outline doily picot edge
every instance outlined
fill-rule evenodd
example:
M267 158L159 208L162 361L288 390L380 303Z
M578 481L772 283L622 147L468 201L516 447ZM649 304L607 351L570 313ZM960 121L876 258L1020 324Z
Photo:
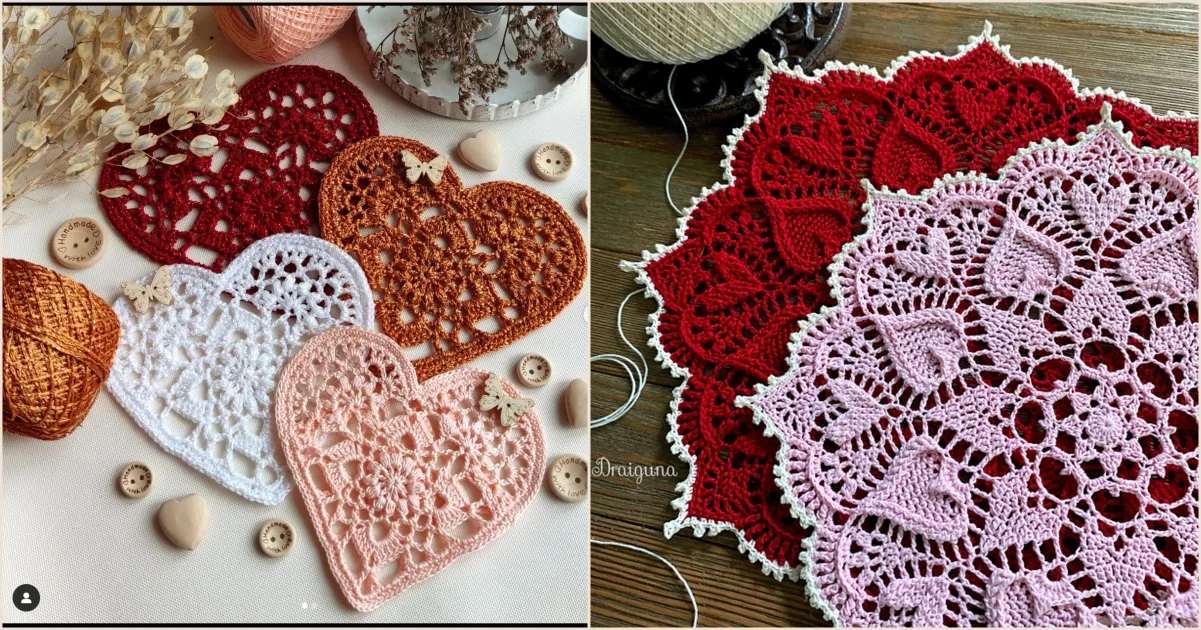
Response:
M1009 170L1032 154L1055 148L1073 152L1082 150L1088 141L1108 133L1117 139L1126 151L1138 156L1158 155L1183 160L1196 168L1201 167L1201 161L1187 150L1167 147L1153 148L1140 148L1133 143L1133 134L1124 130L1122 123L1111 118L1111 104L1105 102L1101 108L1102 122L1091 125L1070 144L1061 139L1033 142L1010 157L994 179L974 171L944 175L915 196L903 190L892 191L886 187L877 188L864 178L861 183L867 193L863 220L864 232L843 246L829 267L829 283L834 303L823 307L798 322L798 330L790 335L788 369L782 375L769 377L767 382L754 385L756 394L736 397L735 406L752 410L754 424L762 427L766 436L780 438L780 430L757 404L781 383L789 380L800 368L797 357L809 331L842 307L845 299L838 280L850 252L862 242L874 236L875 198L923 203L944 187L962 183L996 183L1004 180ZM790 514L806 527L818 527L818 522L796 499L788 482L788 449L782 445L777 451L777 464L774 468L776 485L782 490L782 502L789 506ZM803 550L799 559L809 601L837 626L842 626L837 611L822 597L813 580L812 536L802 540Z
M658 331L659 319L664 311L664 301L646 270L648 266L679 248L687 239L688 222L699 204L711 195L735 184L732 166L735 149L750 127L761 119L767 108L767 94L772 74L779 74L809 83L820 83L827 74L838 71L849 71L869 75L881 82L891 82L903 67L916 59L931 58L952 61L960 58L982 45L988 44L1014 65L1043 65L1058 71L1069 83L1075 95L1081 99L1102 96L1134 106L1161 120L1199 121L1197 115L1187 111L1157 114L1137 98L1109 88L1082 88L1071 70L1052 60L1035 57L1014 58L1009 45L1001 43L999 36L993 34L991 21L985 20L982 34L971 36L966 44L959 45L955 55L926 51L910 52L893 60L882 76L875 67L831 60L808 76L801 68L792 68L785 62L775 64L767 54L759 54L765 70L756 79L755 97L759 104L759 112L744 117L744 124L730 133L722 147L723 180L711 187L704 187L679 216L675 233L676 241L670 245L655 244L655 252L643 251L641 261L620 261L619 269L635 274L636 282L644 287L643 297L655 299L657 309L648 316L648 346L655 350L656 361L674 377L685 379L674 390L667 419L670 429L665 437L673 453L689 466L689 474L675 489L682 494L670 503L679 512L675 519L664 524L664 536L669 539L680 530L691 527L694 536L715 535L723 531L733 531L739 540L739 550L753 562L761 563L763 573L781 580L786 576L795 581L810 574L800 565L791 568L773 562L755 548L752 541L735 524L686 516L696 475L696 456L690 453L678 431L679 403L691 377L688 369L675 363L663 345ZM837 622L835 612L822 608L826 618ZM870 207L862 222L870 230ZM807 322L801 321L802 331L808 327ZM834 258L836 263L841 260L842 252ZM781 502L788 503L787 492ZM804 527L812 524L802 520ZM907 194L903 188L897 194Z

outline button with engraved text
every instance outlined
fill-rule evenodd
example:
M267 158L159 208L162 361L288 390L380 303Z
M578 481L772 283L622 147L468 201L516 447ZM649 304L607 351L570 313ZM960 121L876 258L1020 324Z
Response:
M587 465L584 459L576 455L564 455L556 459L549 468L548 475L552 491L560 499L567 502L576 503L584 500L588 496L589 473Z
M57 262L70 269L82 269L90 267L100 260L106 251L108 236L98 221L85 217L79 217L67 221L58 228L51 241L51 252Z
M517 375L522 384L528 387L535 388L541 387L549 382L552 371L550 362L542 355L531 353L523 356L517 366Z
M148 466L140 462L131 462L124 468L119 478L119 485L122 492L128 497L135 498L146 496L149 492L153 483L153 475Z
M259 534L259 544L263 552L269 556L276 558L286 555L291 549L294 539L294 531L291 525L285 521L273 520L263 525Z
M554 182L565 179L572 167L572 153L564 146L557 143L546 143L539 146L535 151L531 159L531 164L537 175L543 179Z

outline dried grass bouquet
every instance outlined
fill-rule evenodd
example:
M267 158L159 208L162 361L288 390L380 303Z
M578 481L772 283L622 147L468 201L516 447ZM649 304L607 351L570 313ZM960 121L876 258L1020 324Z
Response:
M73 7L52 12L38 6L3 7L3 35L7 44L3 64L3 130L16 125L14 146L3 147L3 201L6 217L9 204L44 186L74 178L102 163L117 144L130 145L106 159L135 170L154 160L177 165L187 157L182 153L155 157L151 153L161 137L195 125L215 126L238 100L237 85L229 69L220 71L214 80L219 93L206 101L200 97L210 68L197 49L188 49L196 7L172 6L126 6L112 11ZM63 24L74 42L55 65L32 74L35 59L52 53L41 41L46 33ZM217 150L217 137L201 133L190 142L191 153L209 156ZM166 117L169 129L161 134L138 132L143 126ZM100 193L120 197L122 188Z
M475 96L485 103L496 90L507 86L510 69L526 75L529 62L540 56L546 70L557 78L567 77L575 68L563 58L562 49L571 47L571 41L558 26L558 9L542 5L531 6L508 5L503 8L505 28L501 34L502 40L496 59L489 62L481 58L476 43L475 35L489 23L466 6L435 5L426 6L417 5L409 8L404 19L377 45L374 75L379 80L393 68L399 68L403 56L415 56L427 88L440 61L449 60L459 87L458 105L463 114L468 114L468 106ZM511 56L507 45L510 40L517 56ZM384 53L384 46L390 41L390 49Z

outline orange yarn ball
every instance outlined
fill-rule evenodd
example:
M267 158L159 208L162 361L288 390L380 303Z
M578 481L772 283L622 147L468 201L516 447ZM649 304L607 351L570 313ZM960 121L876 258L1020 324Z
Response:
M26 261L5 258L3 264L3 430L46 440L60 439L74 431L86 417L109 373L120 337L120 323L111 306L81 284L52 270Z
M220 28L226 36L251 57L261 62L272 64L288 62L327 39L340 29L356 10L355 6L320 6L286 5L273 6L251 5L214 6Z

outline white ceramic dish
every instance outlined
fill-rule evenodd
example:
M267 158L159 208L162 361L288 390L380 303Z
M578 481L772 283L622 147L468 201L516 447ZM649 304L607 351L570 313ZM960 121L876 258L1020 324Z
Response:
M423 82L415 56L401 57L399 68L393 65L392 71L384 74L383 81L401 96L426 110L455 119L485 121L513 118L541 110L558 101L566 91L585 81L587 65L587 42L579 37L587 34L586 17L575 11L583 11L584 7L572 7L569 11L561 10L560 26L572 41L572 47L563 51L564 56L575 68L573 74L565 80L559 81L545 71L540 60L532 60L525 75L510 70L507 86L494 92L486 103L474 103L465 115L458 105L458 87L448 61L440 62L429 86ZM356 12L360 44L371 67L375 66L378 47L389 35L409 9L403 5L381 5L372 7L360 6ZM503 40L510 54L516 54L511 38L504 39L498 34L477 42L482 59L495 59Z

